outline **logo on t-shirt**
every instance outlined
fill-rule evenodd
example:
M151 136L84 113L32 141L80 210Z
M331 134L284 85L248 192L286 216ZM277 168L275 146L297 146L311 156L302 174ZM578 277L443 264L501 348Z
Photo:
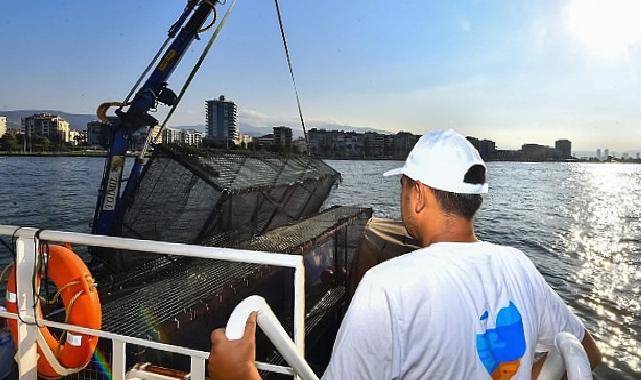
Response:
M501 308L496 315L494 328L489 328L488 324L489 320L489 312L486 310L480 317L481 324L484 332L476 335L476 348L480 359L488 373L491 375L493 380L509 380L515 375L518 369L526 348L525 338L522 320L520 312L511 301L508 306Z

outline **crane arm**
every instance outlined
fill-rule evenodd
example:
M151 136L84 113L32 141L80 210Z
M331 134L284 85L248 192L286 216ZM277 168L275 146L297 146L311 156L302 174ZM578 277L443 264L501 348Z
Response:
M136 158L124 191L121 195L122 174L131 136L138 129L157 126L159 121L149 114L159 102L171 106L177 102L177 97L174 91L167 87L168 80L192 42L197 38L209 16L215 11L215 7L219 0L189 0L181 15L168 31L168 41L172 42L164 51L158 63L144 83L133 96L133 100L118 104L121 108L116 111L116 118L109 118L110 124L109 152L106 162L95 210L92 232L96 234L111 235L119 235L121 231L119 223L123 212L138 186L144 167L144 158ZM106 108L99 108L100 113L106 114ZM129 106L125 111L122 106Z

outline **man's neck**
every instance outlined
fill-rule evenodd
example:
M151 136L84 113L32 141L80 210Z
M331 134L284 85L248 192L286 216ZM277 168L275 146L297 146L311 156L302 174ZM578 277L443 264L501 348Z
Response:
M463 218L449 217L437 222L431 223L426 230L421 239L422 246L425 247L438 242L479 242L475 234L473 220L467 220Z

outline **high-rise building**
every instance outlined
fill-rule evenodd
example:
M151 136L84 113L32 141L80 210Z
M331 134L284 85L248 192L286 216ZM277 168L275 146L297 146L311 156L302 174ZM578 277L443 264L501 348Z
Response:
M637 160L641 159L641 155L638 151L636 154L636 158Z
M7 122L7 118L2 116L0 116L0 137L2 137L7 131L7 126L6 128Z
M26 137L30 138L34 136L41 136L46 137L55 142L69 142L69 123L63 118L58 115L44 112L46 113L37 113L30 117L22 118L22 124Z
M557 149L560 154L562 159L566 159L571 158L571 142L567 139L558 139L555 144L555 148Z
M279 126L277 127L273 127L273 134L274 144L280 146L292 146L293 136L292 129L288 127L284 126Z
M599 147L596 151L596 156L597 160L600 160L601 158L601 150Z
M226 99L222 94L217 100L210 100L206 101L206 122L208 139L221 142L234 142L238 140L239 132L239 125L237 107L235 103Z
M605 149L604 152L604 159L606 159L606 161L609 157L609 149Z

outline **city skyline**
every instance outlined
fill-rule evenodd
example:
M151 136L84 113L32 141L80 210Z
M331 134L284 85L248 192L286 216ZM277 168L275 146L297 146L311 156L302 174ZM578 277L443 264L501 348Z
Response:
M586 157L600 158L600 153L603 153L603 158L608 151L612 157L620 158L626 155L633 158L641 152L638 148L625 151L608 150L608 146L602 147L600 146L594 150L572 149L577 158ZM352 128L348 126L334 125L323 125L319 127L308 127L307 132L313 129L361 134L368 132L378 133L384 135L393 135L397 133L411 133L420 135L420 133L405 131L401 130L394 132L386 130ZM518 150L525 144L531 144L552 147L554 141L538 141L528 140L518 141L512 146L497 144L491 136L486 136L478 137L469 135L479 140L488 141L495 145L496 149L507 150ZM275 125L265 126L257 128L253 127L250 132L243 130L239 130L239 136L254 137L258 138L273 132L273 129L284 125ZM177 132L188 130L196 132L204 137L208 135L207 119L204 124L188 126L180 126L166 127L165 133L170 129ZM94 115L88 114L72 114L74 117L83 116L92 120L81 125L69 123L72 132L81 131L85 131L89 134L90 124L95 123L102 125L99 121L95 120ZM40 110L9 111L22 113L29 112L29 114L22 118L22 124L24 124L24 118L33 116L39 113L47 113L65 120L64 111ZM302 138L303 134L299 126L293 125L285 126L297 132L293 136L298 138ZM0 110L0 136L2 135L4 118ZM5 128L5 132L16 133L15 128ZM163 137L163 142L173 142L175 139ZM571 140L566 137L559 137L554 140ZM208 99L206 103L212 102L214 100ZM24 125L17 128L22 129ZM204 117L207 118L206 112Z
M304 3L286 0L281 5L308 127L371 128L395 132L400 130L420 134L431 128L453 128L463 134L488 137L504 148L516 148L522 140L537 142L553 141L561 135L572 140L578 151L593 151L606 145L612 152L639 151L641 138L641 110L637 106L641 100L641 25L633 21L641 14L641 7L627 0L602 1L598 0L508 4L490 1L438 2L406 1L393 9L383 2L340 2ZM87 3L49 3L23 2L6 6L0 20L11 33L0 35L0 44L7 53L0 63L4 90L0 94L0 111L23 109L57 109L77 113L91 113L100 102L122 99L153 55L184 4L161 7L142 1L110 7ZM178 110L170 126L203 125L202 101L224 93L238 103L240 124L267 127L282 125L298 126L296 109L271 2L252 4L240 2ZM178 87L204 43L196 41L170 84ZM26 18L34 26L25 31L21 26ZM143 31L135 25L146 24Z

